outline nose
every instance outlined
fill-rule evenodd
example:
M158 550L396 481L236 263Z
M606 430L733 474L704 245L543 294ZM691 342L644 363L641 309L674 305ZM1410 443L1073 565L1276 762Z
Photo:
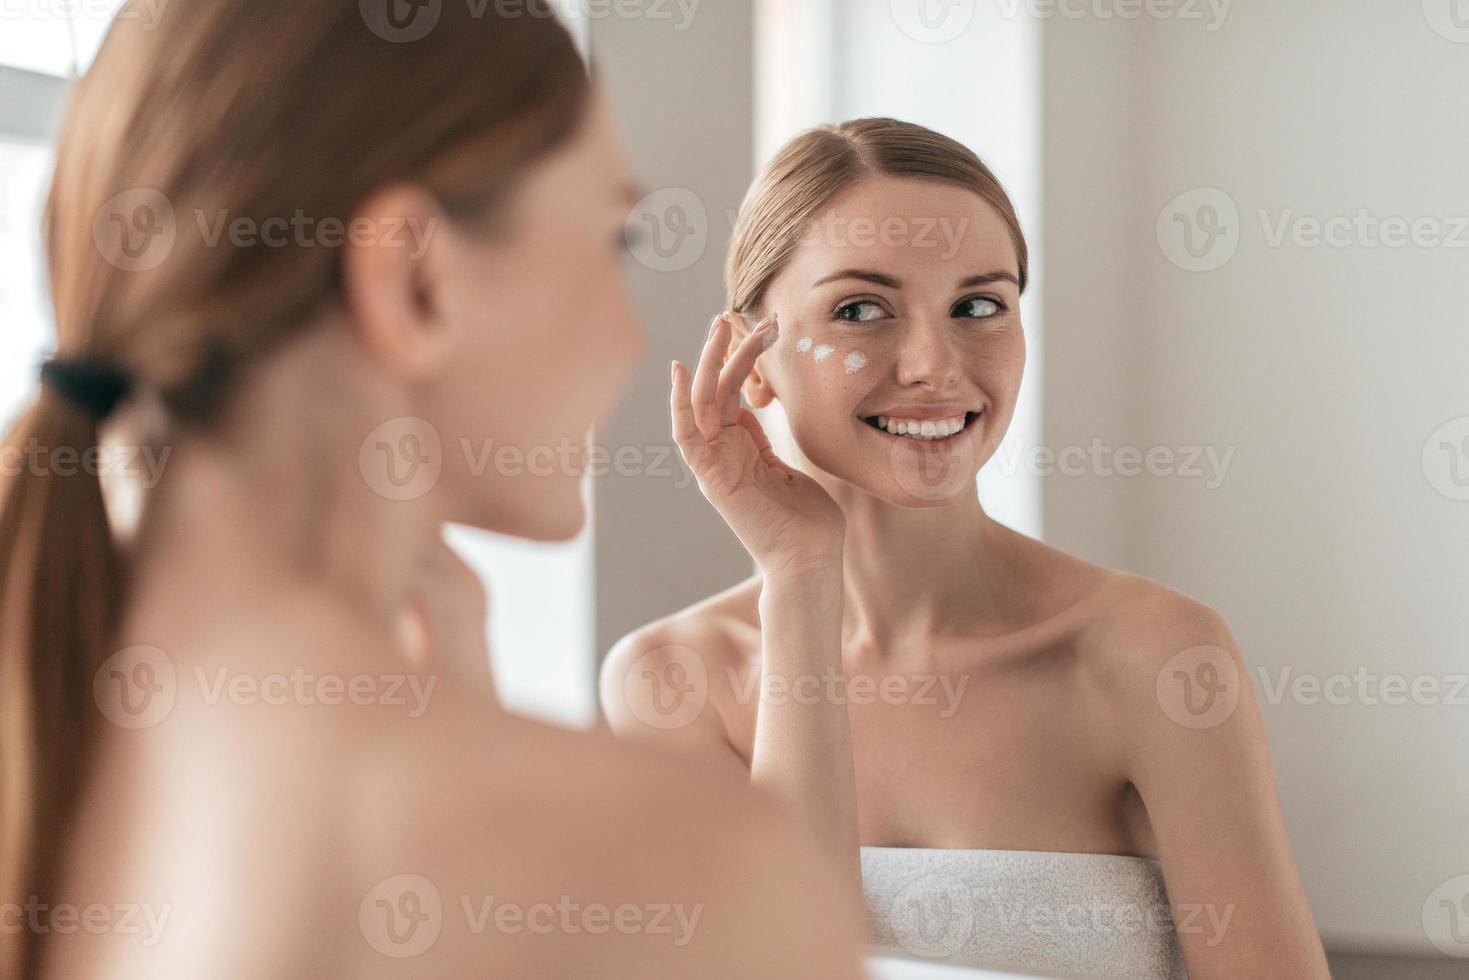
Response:
M896 361L898 380L903 386L919 386L941 391L956 383L960 378L961 369L959 357L947 318L924 315L909 320L900 332Z

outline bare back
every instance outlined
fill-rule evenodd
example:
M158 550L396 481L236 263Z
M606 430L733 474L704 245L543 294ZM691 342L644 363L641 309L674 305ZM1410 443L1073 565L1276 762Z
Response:
M172 707L148 727L112 730L103 741L70 851L69 872L58 894L70 904L111 908L115 928L47 935L47 976L401 976L404 966L424 976L749 976L816 958L841 975L852 975L857 936L840 925L813 933L798 912L807 902L836 902L835 875L793 837L774 807L748 788L649 750L509 716L432 672L407 670L386 645L307 600L278 597L251 621L237 614L191 636L176 628L155 643L170 652ZM337 703L330 702L332 677L343 678Z

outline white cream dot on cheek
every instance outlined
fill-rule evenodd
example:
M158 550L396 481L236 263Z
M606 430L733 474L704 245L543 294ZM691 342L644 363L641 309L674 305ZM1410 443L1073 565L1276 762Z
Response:
M855 351L848 354L844 360L844 367L847 374L855 374L867 365L868 360L866 355L859 351Z
M797 342L796 347L797 353L804 353L810 350L813 343L812 338L808 337L801 337Z
M825 361L835 350L835 346L823 344L815 348L813 356L815 361L819 363Z

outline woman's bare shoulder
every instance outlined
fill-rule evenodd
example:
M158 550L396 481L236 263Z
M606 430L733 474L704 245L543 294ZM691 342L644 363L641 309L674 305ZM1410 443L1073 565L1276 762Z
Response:
M1192 647L1211 644L1232 648L1233 642L1223 617L1202 600L1150 577L1096 563L1011 530L1012 550L1034 592L1051 591L1052 600L1044 615L1063 616L1074 636L1080 659L1109 684L1120 683L1135 691L1149 687L1155 674L1174 654Z
M596 732L574 732L523 719L503 719L491 726L466 725L455 732L424 732L402 759L392 781L358 797L357 811L371 814L373 840L355 849L352 859L359 868L374 861L382 877L361 874L344 899L350 903L404 868L419 868L445 902L446 925L460 927L439 966L448 975L503 953L503 974L736 975L728 958L731 943L759 943L759 923L776 928L756 907L773 900L795 861L819 883L813 891L830 896L827 868L812 857L777 807L738 779L668 753ZM486 937L473 929L475 916L493 916L496 904L510 917L555 916L559 945L495 926ZM626 925L606 924L603 938L591 940L589 915L626 918ZM446 752L444 739L458 739Z
M1219 615L1202 601L1154 579L1094 562L1008 528L1004 528L1004 538L1020 569L1036 589L1050 588L1065 607L1076 613L1091 640L1103 642L1140 638L1146 633L1165 638L1172 632L1216 620Z
M232 766L242 787L254 779L280 787L283 774L301 772L300 782L316 781L342 799L354 825L352 835L333 835L340 845L455 867L486 863L503 875L514 867L513 854L543 850L526 870L542 873L561 861L569 873L637 866L650 875L667 873L655 862L633 861L633 848L654 855L708 840L721 812L737 815L760 810L739 781L670 760L644 746L626 743L600 731L579 731L502 711L479 692L428 665L406 665L379 639L301 608L277 620L270 637L234 638L215 659L239 665L264 644L273 652L257 659L250 685L265 691L269 675L295 681L275 713L261 700L232 698L227 680L207 671L215 696L183 710L182 724L213 725L212 742L235 757ZM322 801L318 795L304 793L277 799L273 805L311 810ZM687 818L670 828L648 814L678 813ZM271 825L310 826L299 820L271 820Z
M1239 662L1238 648L1223 615L1202 600L1147 576L1107 568L1087 598L1078 641L1084 659L1127 711L1152 704L1160 674L1181 658L1224 657Z
M715 594L630 631L612 646L602 664L602 682L605 698L609 685L620 686L643 671L661 672L676 664L686 667L691 658L696 658L704 670L740 669L759 654L759 628L758 603L763 579L757 574Z
M1095 641L1122 651L1223 640L1229 633L1221 614L1203 601L1183 591L1146 576L1113 570L1108 579L1097 591L1092 636Z
M404 669L385 656L317 633L322 620L293 612L250 634L203 638L188 659L175 652L173 706L157 724L112 740L80 834L78 892L154 897L172 913L160 941L140 950L119 936L55 944L58 970L106 961L126 975L131 963L154 975L223 973L207 949L229 949L229 936L252 936L251 951L230 953L233 975L302 975L323 970L375 977L411 958L420 975L729 975L717 957L749 973L758 967L729 953L742 943L757 946L751 928L781 929L765 909L785 876L817 882L800 890L815 901L832 901L835 877L793 833L775 806L740 781L642 746L508 715L432 671ZM826 956L857 939L836 928ZM125 860L96 861L125 842Z

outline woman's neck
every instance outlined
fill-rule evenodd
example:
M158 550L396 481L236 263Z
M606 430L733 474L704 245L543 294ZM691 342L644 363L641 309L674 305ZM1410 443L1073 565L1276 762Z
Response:
M1006 530L984 512L973 483L951 503L943 507L909 508L895 506L845 484L830 488L846 514L844 646L901 658L910 647L919 658L935 635L950 633L980 634L1008 621L1014 614L1013 578L1003 540Z
M264 593L301 586L313 589L370 626L391 631L413 582L414 556L440 525L427 500L395 501L375 493L358 467L362 436L373 427L369 417L412 414L410 405L396 405L387 385L376 385L335 331L310 331L256 367L239 387L227 421L217 432L178 435L163 480L152 494L136 545L140 594L152 583L161 587L152 595L197 595L201 601L229 601L233 594Z

